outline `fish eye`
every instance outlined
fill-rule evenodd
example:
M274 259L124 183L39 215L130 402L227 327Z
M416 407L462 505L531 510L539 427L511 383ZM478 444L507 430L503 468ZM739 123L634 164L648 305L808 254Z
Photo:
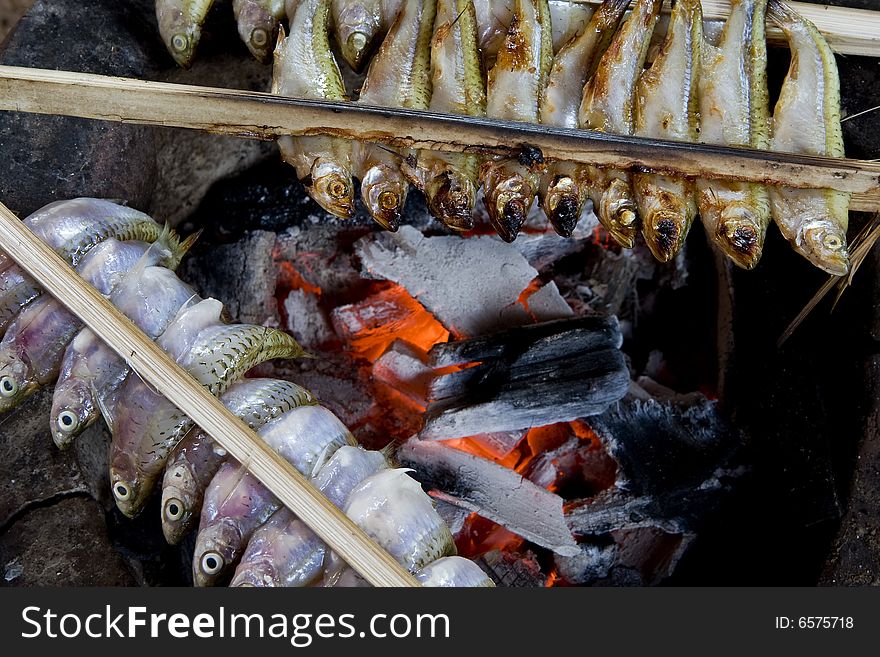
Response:
M252 31L250 39L252 44L257 47L263 47L267 44L269 40L269 36L266 30L260 28L256 28Z
M172 46L175 51L180 52L187 50L189 43L189 38L184 34L178 34L173 36L171 43Z
M19 387L17 382L11 377L7 375L0 378L0 395L8 398L13 397L17 394Z
M348 186L343 182L338 180L330 183L328 187L328 191L332 197L338 199L342 198L346 196L348 192Z
M57 425L60 430L66 433L74 432L79 426L79 419L76 414L70 411L63 411L58 416L57 421Z
M177 521L183 516L184 506L180 500L176 498L170 498L165 505L164 511L166 519L170 521Z
M390 191L384 191L378 196L379 206L384 210L394 210L399 204L399 200L398 195Z
M840 250L842 248L843 244L842 240L837 236L832 234L824 235L823 242L824 246L828 249L834 251Z
M120 501L125 501L129 499L131 495L131 491L128 486L122 482L118 482L114 485L113 490L114 496Z
M204 554L200 562L202 571L208 575L215 575L220 571L224 563L223 557L215 551L209 551Z
M626 208L621 210L618 214L618 219L621 225L625 227L629 227L635 224L636 218L636 214L630 209Z

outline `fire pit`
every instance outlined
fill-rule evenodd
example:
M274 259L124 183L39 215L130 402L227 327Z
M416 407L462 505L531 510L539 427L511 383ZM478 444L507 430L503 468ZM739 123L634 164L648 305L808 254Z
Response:
M345 422L363 445L377 450L393 443L399 464L412 469L453 531L460 554L475 559L498 584L511 586L877 583L880 546L861 538L878 520L863 513L877 503L874 262L867 264L832 315L823 304L783 347L776 339L825 279L772 232L759 268L743 273L715 255L698 226L675 262L659 265L643 245L629 252L614 245L589 212L569 240L557 236L536 214L510 246L492 235L487 218L461 238L431 219L421 197L412 196L400 231L381 233L364 212L348 222L330 217L307 197L272 145L172 130L13 114L0 115L4 162L2 197L21 216L55 199L86 195L124 199L185 231L204 231L179 273L203 295L219 298L236 320L285 327L316 357L312 360L260 366L256 374L291 379L308 388ZM70 454L54 450L46 425L51 389L2 419L0 456L7 465L0 487L0 564L5 584L189 584L193 542L169 548L159 529L158 499L133 522L120 516L108 494L105 428L92 427ZM270 72L224 38L234 29L227 11L217 11L191 71L176 70L155 37L152 2L105 3L38 2L3 46L2 63L252 89L266 89ZM849 56L841 66L844 111L851 114L876 104L876 63ZM843 124L851 156L878 158L878 114ZM785 50L771 56L775 89L788 67ZM62 35L48 42L37 37L50 32ZM854 214L856 230L867 219Z

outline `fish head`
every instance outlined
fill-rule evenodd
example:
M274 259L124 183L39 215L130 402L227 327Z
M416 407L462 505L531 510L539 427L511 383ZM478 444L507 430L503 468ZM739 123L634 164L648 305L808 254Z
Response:
M630 185L621 179L614 178L602 194L597 214L601 222L610 235L624 248L633 248L638 230L638 217L637 208Z
M134 460L130 455L123 453L116 453L111 456L110 473L111 489L118 509L129 518L135 517L144 507L149 496L150 486L144 481Z
M313 163L310 174L303 183L311 197L325 210L337 216L344 218L350 218L354 216L354 197L352 177L350 171L336 162L320 158Z
M723 251L739 266L748 270L753 269L759 262L762 254L765 232L761 227L763 223L758 218L752 208L745 204L735 203L729 203L722 209L716 231L716 238Z
M508 166L507 162L489 164L490 169L484 170L484 200L491 222L502 239L507 242L513 242L527 219L535 194L535 189L521 167L517 166Z
M354 71L360 72L366 63L380 29L381 17L379 13L370 10L367 3L347 2L335 18L336 22L336 33L341 54Z
M272 58L279 25L278 21L268 9L265 2L261 2L257 0L244 0L239 3L239 8L237 24L240 37L254 57L262 63L268 63Z
M560 175L555 177L547 188L543 201L543 206L546 214L557 233L564 237L570 237L577 225L582 213L583 205L583 196L579 185L570 175Z
M169 52L177 63L184 68L188 68L192 62L196 48L201 38L202 26L206 16L194 18L185 9L183 0L161 0L156 3L156 11L160 34Z
M58 447L63 449L69 446L76 437L96 419L98 413L91 388L86 382L80 379L69 379L57 385L54 393L50 419L50 424L53 440Z
M199 488L191 469L182 464L177 463L165 471L162 493L162 527L163 533L168 543L174 545L179 543L189 530L195 517L194 510L197 506L196 492Z
M34 370L25 351L17 349L11 346L0 347L0 413L8 411L18 406L25 399L35 392L39 387Z
M477 189L472 180L458 172L447 170L427 181L424 190L430 212L452 230L461 232L473 229L474 225L473 212L476 201Z
M409 188L409 184L397 166L380 163L370 168L363 176L361 180L361 190L363 202L374 219L385 229L391 231L396 231L399 227Z
M221 520L215 524L202 528L199 532L196 543L193 560L193 577L194 585L200 587L217 585L230 570L234 564L242 545L242 538L241 534L235 525L225 520Z
M246 568L239 568L236 572L229 586L232 587L272 587L279 578L274 565L267 560L262 560L248 563Z
M849 273L850 264L845 231L836 223L826 219L819 219L805 223L799 231L796 241L796 245L799 251L815 265L834 276L843 276Z
M688 220L684 207L679 211L671 209L662 209L646 213L642 218L643 224L643 229L647 244L653 255L661 262L668 262L672 260L683 245L688 227Z

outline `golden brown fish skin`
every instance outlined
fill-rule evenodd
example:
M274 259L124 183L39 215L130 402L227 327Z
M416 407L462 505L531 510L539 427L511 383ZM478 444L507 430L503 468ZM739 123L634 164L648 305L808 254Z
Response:
M592 16L584 29L576 36L567 42L555 57L541 104L541 123L561 127L578 128L578 113L585 84L593 74L600 58L607 49L629 5L629 0L605 0ZM586 198L586 191L579 185L578 165L566 162L556 162L551 165L541 183L539 198L545 213L556 231L564 237L570 236L581 216Z
M717 47L704 43L702 75L699 84L701 129L700 141L704 143L765 149L769 148L769 110L766 77L765 0L733 0L730 18L725 25ZM698 179L697 186L699 211L706 230L716 245L741 268L752 269L759 262L770 217L770 203L767 189L760 184Z
M285 16L285 0L233 0L233 11L237 24L239 35L254 57L262 63L269 63L272 58L272 50L277 40L277 35L281 22Z
M436 6L435 0L405 0L383 43L371 62L361 93L359 102L370 105L426 110L430 104L431 88L430 53ZM356 146L363 202L374 219L385 228L393 231L397 230L407 197L409 184L401 169L401 164L406 157L414 157L410 151L402 153L375 144L363 143Z
M285 96L342 101L347 99L339 67L330 49L328 32L330 13L330 0L300 0L289 4L291 33L288 38L283 28L279 32L278 44L275 50L272 93ZM351 218L354 214L354 187L352 179L352 145L350 141L336 137L316 136L312 137L282 137L278 141L283 160L293 166L310 196L327 211L342 218Z
M700 70L702 42L702 10L699 0L679 0L674 7L666 37L658 55L649 69L642 73L636 88L635 135L669 140L696 141L699 135L699 101L697 86ZM694 185L686 179L647 173L634 173L633 183L642 224L642 232L646 242L655 257L663 263L673 259L683 245L697 212Z
M779 0L769 0L768 15L783 31L789 43L792 60L774 112L772 150L822 156L845 157L840 117L840 81L834 54L815 26ZM846 241L850 195L830 190L806 190L770 188L769 192L773 219L794 249L818 267L833 275L842 276L849 272L850 266Z
M632 12L615 36L599 62L596 72L585 88L579 114L580 128L631 136L634 126L634 105L636 84L643 67L654 28L662 4L662 0L637 0ZM609 234L625 248L633 248L638 230L637 206L629 172L588 166L580 168L579 181L588 191L598 218Z
M486 115L486 89L481 67L478 44L476 15L473 0L437 0L434 34L431 45L431 60L432 92L429 109L436 112L480 117ZM424 192L430 213L452 230L465 231L474 228L473 215L479 183L479 157L472 154L446 153L422 151L414 163L410 157L404 163L404 173L412 183Z
M383 24L383 12L380 0L332 0L332 18L336 40L341 54L352 69L357 72L361 71L368 60L368 56L380 38Z
M487 90L487 112L490 117L514 121L538 122L543 92L552 63L552 32L548 0L516 0L512 18L504 44L499 53L495 65L488 75ZM484 188L484 200L492 224L503 240L510 242L514 240L525 222L537 193L543 161L518 160L507 158L494 158L482 163L480 181Z
M169 52L177 63L187 69L191 64L201 37L202 27L214 0L156 0L156 14L161 36Z

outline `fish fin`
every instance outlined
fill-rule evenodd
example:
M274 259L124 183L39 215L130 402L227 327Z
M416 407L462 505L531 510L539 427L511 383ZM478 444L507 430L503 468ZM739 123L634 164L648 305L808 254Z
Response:
M399 464L396 458L396 443L392 441L378 451L385 459L389 468L395 468L399 466Z
M115 394L111 395L107 398L99 394L92 381L90 385L92 396L112 436L114 432L115 415L114 411L115 407Z
M282 45L287 36L286 31L283 24L280 25L273 57L273 72L271 89L271 93L275 95L281 95L279 71L281 70L283 57L282 52Z

